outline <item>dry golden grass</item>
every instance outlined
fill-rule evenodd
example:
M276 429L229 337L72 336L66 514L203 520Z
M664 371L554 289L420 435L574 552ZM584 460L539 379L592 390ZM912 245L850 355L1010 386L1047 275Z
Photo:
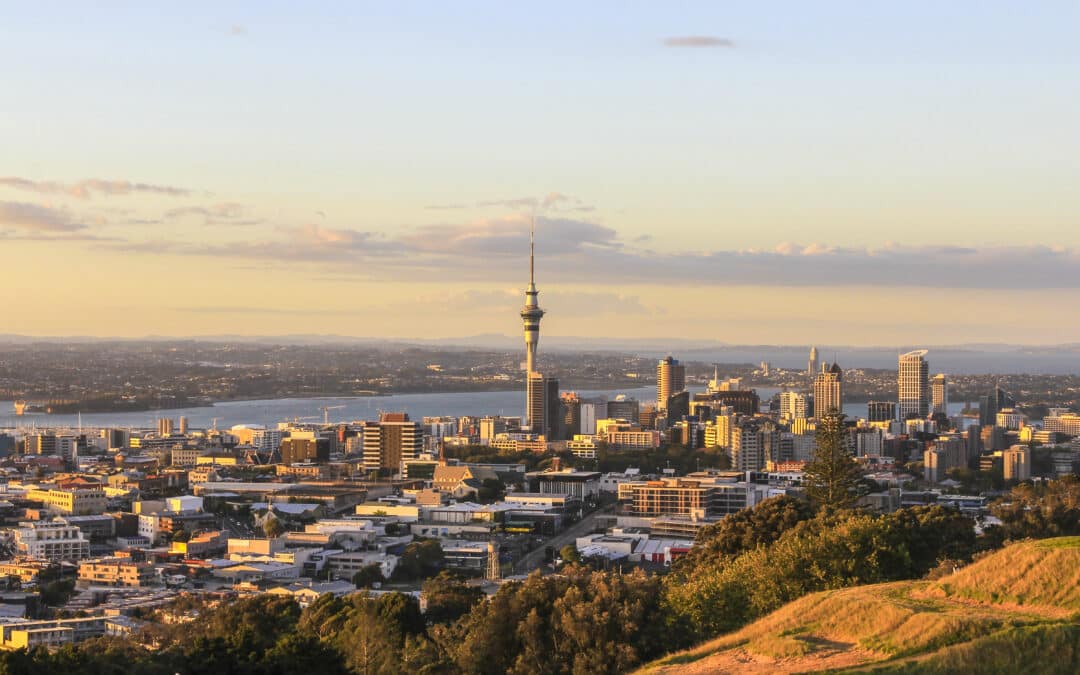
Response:
M1064 612L1080 610L1080 537L1069 537L1026 543L1010 546L1007 550L975 562L927 589L927 595L939 597L966 598L980 602L1055 609Z
M853 667L931 654L947 647L1038 624L1063 622L1080 608L1080 538L1018 543L979 561L939 582L899 582L816 593L791 603L736 632L651 664L645 671L672 673L736 672L796 672Z

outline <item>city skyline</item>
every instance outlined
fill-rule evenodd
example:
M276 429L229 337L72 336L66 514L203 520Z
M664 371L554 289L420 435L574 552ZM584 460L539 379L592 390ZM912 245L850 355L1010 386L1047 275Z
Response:
M1080 321L1080 125L1080 3L1052 0L1030 6L1000 0L759 2L376 2L0 3L0 250L6 274L0 289L0 572L6 588L0 632L0 672L164 674L202 672L616 675L635 672L1073 672L1080 598Z
M1060 343L1080 341L1080 318L1063 314L1051 337L1034 335L1020 322L1003 322L985 307L1024 307L1034 314L1055 314L1073 300L1080 278L1080 230L1075 229L1079 98L1063 87L1080 59L1068 29L1079 10L1068 3L1048 3L1021 14L1006 3L909 4L901 9L836 2L776 11L692 2L680 8L615 5L574 6L575 22L561 21L560 4L544 14L495 5L470 17L431 3L406 14L375 5L296 9L245 4L147 11L68 7L69 21L53 22L48 6L10 8L0 29L0 54L12 65L0 136L7 151L0 167L0 234L13 280L0 290L9 333L58 336L334 334L389 338L514 334L523 248L535 210L550 336L714 337L718 321L704 307L724 296L724 340L733 343L775 343L796 323L802 342L855 344ZM948 293L965 299L949 305L949 321L884 312L867 321L866 307L901 307ZM803 25L829 26L809 35Z

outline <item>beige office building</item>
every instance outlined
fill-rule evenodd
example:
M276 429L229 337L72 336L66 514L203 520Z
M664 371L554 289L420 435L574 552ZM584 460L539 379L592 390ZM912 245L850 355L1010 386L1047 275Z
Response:
M659 361L657 369L657 411L666 410L671 396L685 390L685 367L670 355Z

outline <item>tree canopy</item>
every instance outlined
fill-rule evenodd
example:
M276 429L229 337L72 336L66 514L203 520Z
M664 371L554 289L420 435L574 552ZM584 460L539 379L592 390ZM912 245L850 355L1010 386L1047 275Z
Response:
M816 447L811 461L803 469L803 483L807 494L813 503L822 508L831 509L844 508L853 504L858 497L856 486L860 476L859 469L847 446L843 421L845 416L841 413L831 412L823 417L818 423L816 435Z

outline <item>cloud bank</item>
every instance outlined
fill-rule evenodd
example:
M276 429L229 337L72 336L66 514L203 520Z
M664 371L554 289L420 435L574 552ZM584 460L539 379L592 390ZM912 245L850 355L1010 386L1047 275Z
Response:
M55 232L72 232L87 228L85 224L74 221L69 213L65 210L24 202L0 201L0 226L7 226L25 230Z
M64 183L52 181L35 181L24 177L0 177L0 187L4 187L43 194L65 195L81 199L91 199L94 195L111 196L122 196L134 194L150 194L162 196L180 197L192 195L191 191L183 188L119 180L88 179L72 183Z
M614 228L585 220L550 216L537 217L537 269L540 283L562 283L734 286L828 286L861 289L876 287L1003 289L1080 288L1080 250L1036 245L987 247L917 246L890 243L871 248L785 242L768 249L721 250L701 248L673 252L648 248L652 240L623 241ZM202 245L168 241L113 245L124 249L199 256L220 256L312 265L313 274L319 273L319 263L349 262L344 266L335 266L333 273L380 281L440 281L448 279L484 282L523 283L527 270L529 216L513 215L454 224L435 224L408 229L394 234L310 225L277 228L276 237L225 244Z

